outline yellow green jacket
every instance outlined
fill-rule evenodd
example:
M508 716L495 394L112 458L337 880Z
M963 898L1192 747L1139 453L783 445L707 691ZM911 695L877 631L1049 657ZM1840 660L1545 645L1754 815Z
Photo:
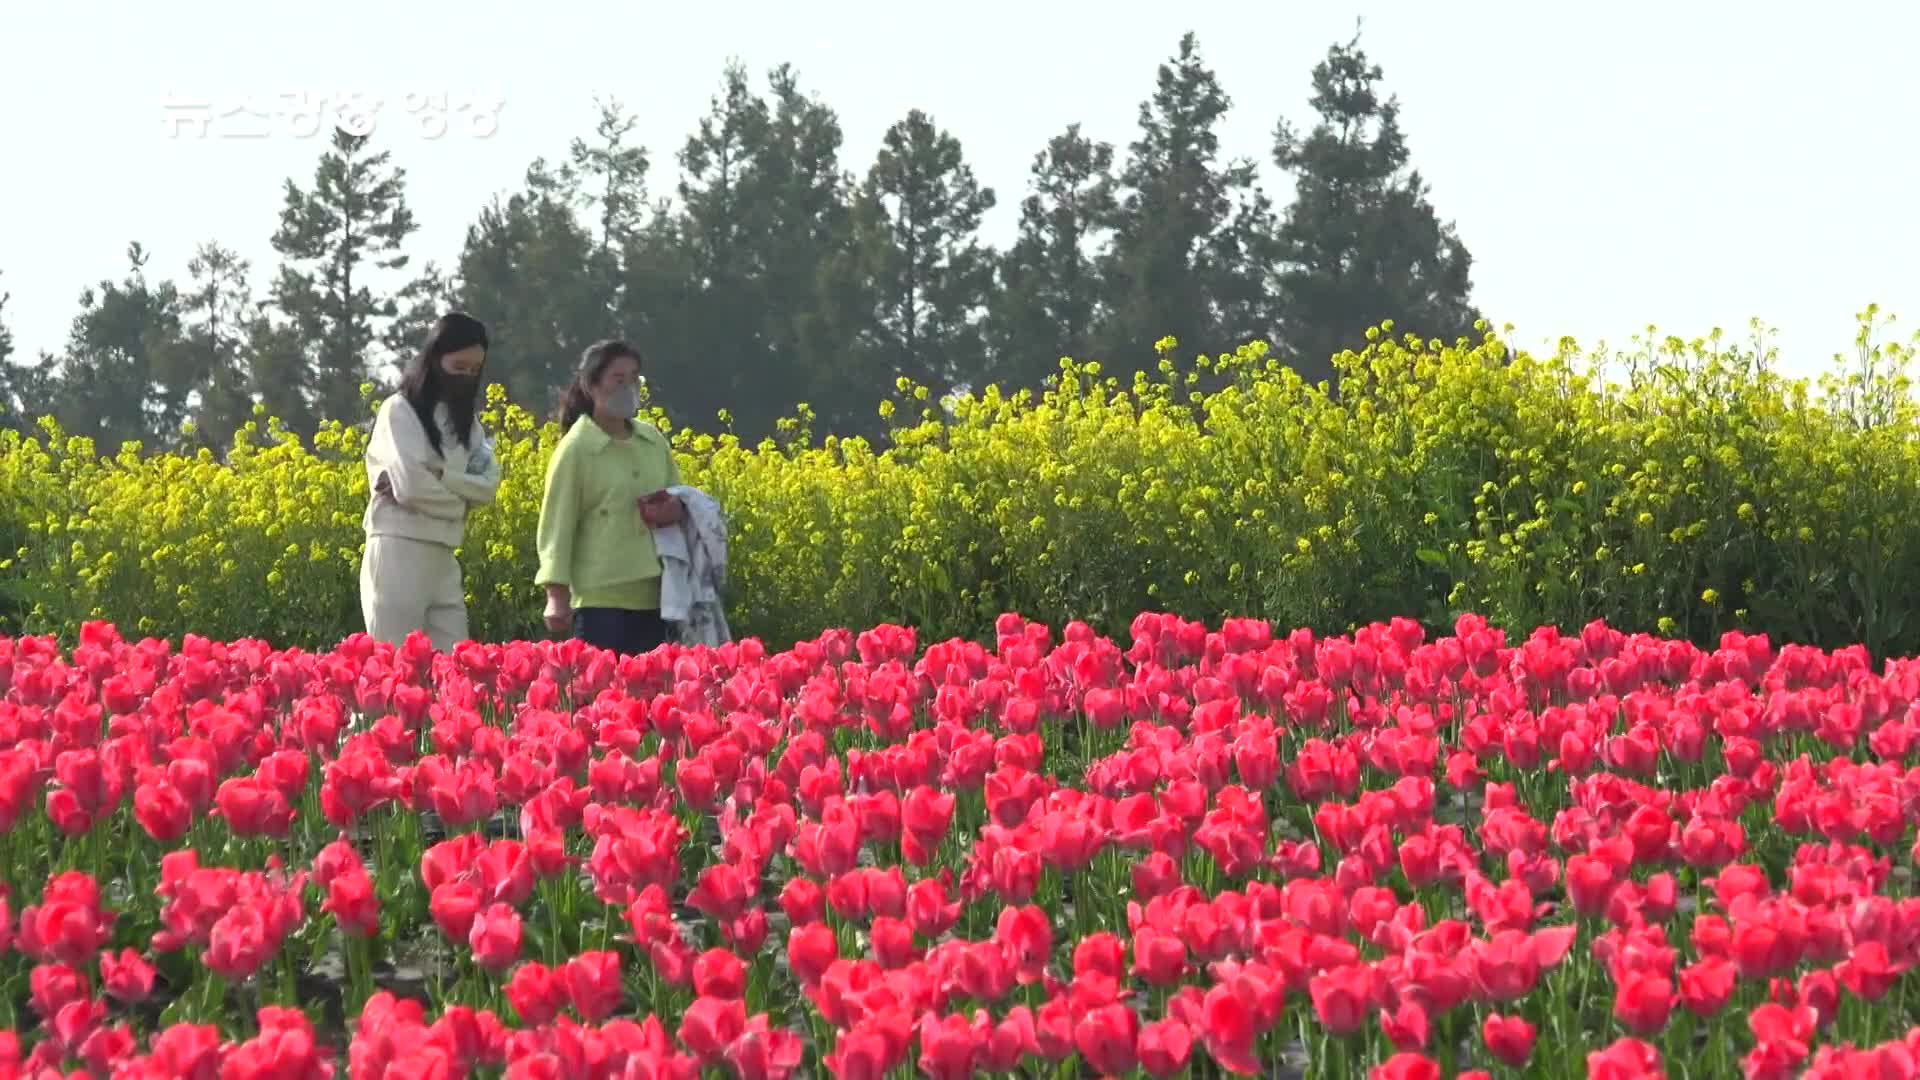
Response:
M656 606L662 566L651 532L639 513L639 499L682 481L666 435L645 422L634 421L632 438L616 441L590 418L581 418L562 438L549 461L537 533L539 563L536 585L568 585L575 607L622 606Z

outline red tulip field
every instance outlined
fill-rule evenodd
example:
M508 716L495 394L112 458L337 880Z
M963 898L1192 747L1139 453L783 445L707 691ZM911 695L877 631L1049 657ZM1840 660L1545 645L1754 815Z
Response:
M1920 900L1913 869L1920 800L1920 664L1729 634L1715 650L1594 626L1511 637L1468 615L1441 638L1404 619L1333 639L1241 620L1214 627L1143 614L1123 642L1003 615L994 643L924 643L900 627L834 632L776 654L754 641L620 658L569 641L392 648L359 636L322 655L246 641L135 641L92 623L69 650L49 638L0 638L0 1078L308 1078L1074 1077L1913 1078L1920 1074Z

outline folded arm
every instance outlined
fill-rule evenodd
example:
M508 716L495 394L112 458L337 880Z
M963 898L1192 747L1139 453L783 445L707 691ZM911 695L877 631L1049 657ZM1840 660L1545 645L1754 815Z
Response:
M386 489L395 502L418 513L447 520L463 520L467 510L467 502L448 488L442 477L443 467L438 464L418 418L411 405L401 398L389 399L379 413L366 453L370 473L386 481Z
M476 423L473 434L474 444L463 467L459 469L448 469L443 476L443 482L450 492L472 505L481 505L493 503L502 477L494 446L484 431Z

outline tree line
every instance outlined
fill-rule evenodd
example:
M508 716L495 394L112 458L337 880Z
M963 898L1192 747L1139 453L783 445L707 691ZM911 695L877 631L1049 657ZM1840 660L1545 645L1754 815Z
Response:
M736 62L676 158L678 177L669 196L651 188L657 161L631 138L635 120L617 103L602 103L593 136L573 139L563 158L532 161L519 185L479 210L452 265L414 264L407 243L417 229L403 170L365 137L338 131L305 185L289 178L271 245L280 261L263 295L255 295L249 262L216 241L198 247L181 282L150 274L148 250L131 243L122 275L85 288L62 350L15 358L0 293L0 426L25 427L43 413L110 449L131 438L153 449L224 448L259 406L304 436L327 420L364 420L363 384L388 384L433 317L451 305L476 313L495 335L489 374L516 402L544 411L590 341L620 334L642 346L650 388L676 421L759 439L805 402L818 430L875 434L877 400L902 376L940 391L1041 386L1065 355L1096 360L1121 377L1154 364L1156 341L1171 334L1188 354L1264 339L1310 380L1330 375L1329 359L1382 319L1446 340L1471 332L1470 255L1411 165L1397 106L1356 37L1332 46L1312 74L1312 129L1275 124L1270 160L1293 181L1293 201L1279 208L1261 186L1255 160L1226 156L1216 133L1232 102L1190 32L1162 65L1124 151L1070 124L1033 157L1013 242L1001 251L980 240L982 218L1001 198L968 164L960 139L917 108L892 126L863 174L842 167L840 120L785 64L771 69L761 86Z

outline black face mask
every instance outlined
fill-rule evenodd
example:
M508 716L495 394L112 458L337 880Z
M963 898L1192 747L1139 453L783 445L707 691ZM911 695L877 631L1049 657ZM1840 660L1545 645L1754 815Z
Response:
M475 401L481 378L477 375L448 373L443 375L444 399L452 406L456 404L467 405Z
M444 404L447 412L447 419L456 437L462 445L471 445L471 437L478 405L478 391L482 380L478 374L457 374L443 372L438 396Z

